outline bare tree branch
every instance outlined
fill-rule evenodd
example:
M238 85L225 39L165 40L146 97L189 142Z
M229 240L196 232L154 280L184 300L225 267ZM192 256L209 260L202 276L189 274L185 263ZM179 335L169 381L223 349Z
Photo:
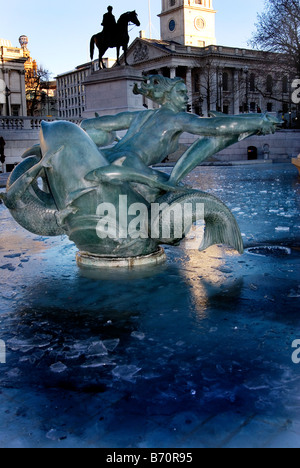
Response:
M262 50L282 54L281 61L292 70L293 68L300 77L300 7L299 0L265 0L265 12L258 15L258 21L256 25L256 29L249 44L253 47Z

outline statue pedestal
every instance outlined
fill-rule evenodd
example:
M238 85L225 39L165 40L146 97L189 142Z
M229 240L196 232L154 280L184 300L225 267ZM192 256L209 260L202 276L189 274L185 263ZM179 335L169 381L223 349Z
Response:
M114 115L123 112L129 112L141 110L145 110L142 96L134 95L132 91L135 83L139 84L144 79L141 72L130 66L118 66L106 69L95 72L90 75L84 83L86 90L86 102L85 111L82 116L85 118L94 118L97 112L100 116L109 115Z
M76 256L77 264L80 267L95 268L99 269L124 268L131 269L137 267L152 266L161 264L165 262L167 257L166 256L164 249L160 247L155 253L145 256L121 258L107 257L92 255L88 253L84 252L78 252Z

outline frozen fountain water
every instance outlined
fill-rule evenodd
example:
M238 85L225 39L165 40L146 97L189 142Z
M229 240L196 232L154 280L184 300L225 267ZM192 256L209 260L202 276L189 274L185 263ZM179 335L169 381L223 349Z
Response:
M299 399L300 365L292 362L292 342L300 338L299 303L300 293L299 270L300 263L299 210L300 193L296 170L286 164L232 168L198 167L185 181L221 198L233 211L241 228L245 247L280 246L290 249L289 255L254 255L247 252L242 256L231 250L216 246L202 252L167 246L167 264L134 272L103 274L99 278L94 271L80 270L75 265L75 246L66 238L46 238L33 235L18 227L4 206L0 206L1 229L0 234L0 338L6 345L6 364L0 364L0 447L179 447L300 446L300 422Z

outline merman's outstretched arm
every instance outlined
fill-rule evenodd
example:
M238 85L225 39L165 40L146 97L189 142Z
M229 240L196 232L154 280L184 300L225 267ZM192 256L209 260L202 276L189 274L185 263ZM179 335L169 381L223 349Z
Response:
M124 130L128 130L134 120L140 112L126 112L111 116L98 116L98 115L94 118L82 120L80 127L85 130L90 137L98 147L102 147L107 146L114 142L116 138L116 131Z
M234 116L230 116L219 113L211 113L217 117L212 118L201 118L193 114L185 113L178 114L176 124L180 127L182 131L201 136L226 136L238 135L240 139L244 139L247 136L258 134L264 134L275 133L276 129L281 123L279 120L267 114L245 114Z
M175 166L170 177L169 181L172 185L177 184L190 172L208 158L229 146L250 136L257 134L263 134L274 133L277 126L282 122L268 115L254 115L247 114L239 116L227 116L217 113L217 117L210 119L203 119L186 114L189 118L182 117L187 123L190 122L190 126L185 129L191 133L202 134L208 135L198 140L184 153ZM203 128L203 120L205 122Z

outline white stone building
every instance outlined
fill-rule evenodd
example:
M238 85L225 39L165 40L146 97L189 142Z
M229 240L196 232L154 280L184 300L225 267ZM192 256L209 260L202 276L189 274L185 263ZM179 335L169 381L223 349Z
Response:
M26 116L27 114L25 88L25 74L24 65L27 60L22 48L13 47L10 40L0 39L0 61L1 65L0 70L0 116Z
M100 115L154 108L156 105L142 96L136 96L132 93L134 84L140 82L146 74L161 74L169 78L180 77L185 80L189 92L190 100L188 111L207 117L209 111L220 111L226 114L252 113L269 112L290 121L293 110L291 86L294 77L277 66L277 56L253 50L217 45L215 26L216 12L213 7L213 0L162 0L162 11L160 15L161 27L161 39L147 39L143 30L129 47L127 55L129 67L124 67L124 56L120 60L123 66L115 66L110 70L93 71L85 81L86 95L86 105L83 118L93 117L96 112ZM287 130L271 136L255 137L246 140L218 154L217 157L224 161L255 159L264 159L286 160L300 152L299 130ZM195 139L194 135L184 134L181 138L181 149L185 150ZM169 159L177 158L179 154L174 154Z
M276 63L277 58L275 54L268 54L255 50L244 49L217 45L215 34L215 13L212 0L162 0L162 11L159 16L161 21L161 39L147 39L143 33L130 45L128 53L128 62L135 70L139 70L141 74L160 74L172 78L176 76L183 78L186 82L190 98L189 110L200 115L207 115L210 110L217 110L228 114L237 114L247 112L265 112L287 114L293 110L293 105L291 101L291 83L295 77L279 69ZM124 56L120 63L124 63Z

